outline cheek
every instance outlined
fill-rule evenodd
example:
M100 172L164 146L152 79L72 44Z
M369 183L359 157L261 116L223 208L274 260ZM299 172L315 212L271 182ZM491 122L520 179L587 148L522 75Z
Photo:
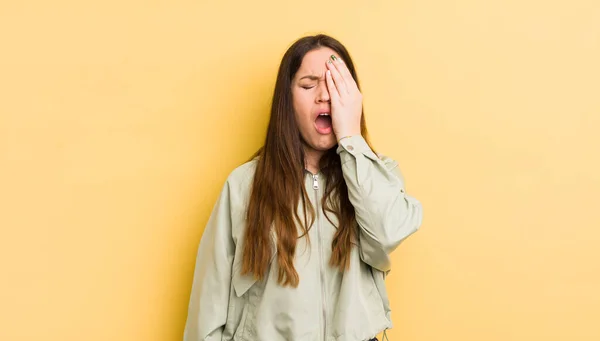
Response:
M305 122L310 119L312 110L312 100L310 95L307 90L303 92L305 93L299 92L293 94L293 103L295 111L296 119L301 122Z

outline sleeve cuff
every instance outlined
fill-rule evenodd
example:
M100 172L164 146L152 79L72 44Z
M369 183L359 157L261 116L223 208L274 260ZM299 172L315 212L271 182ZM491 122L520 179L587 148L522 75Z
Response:
M350 154L356 157L357 155L362 154L372 159L378 159L377 155L373 152L362 135L355 135L350 137L344 138L339 141L337 151L336 149L337 154L341 155L345 151Z

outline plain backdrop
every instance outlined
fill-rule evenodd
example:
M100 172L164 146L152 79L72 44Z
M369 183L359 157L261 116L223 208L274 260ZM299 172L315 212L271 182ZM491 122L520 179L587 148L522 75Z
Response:
M32 1L0 2L0 341L95 341L174 341L182 338L198 242L213 205L228 173L247 160L263 142L276 72L283 53L294 40L306 34L329 33L346 44L355 60L364 94L366 118L376 150L398 160L406 179L407 191L424 204L423 228L403 243L393 256L393 269L388 281L395 327L388 334L391 340L417 341L600 340L600 292L600 3L595 0L552 1L516 0L290 1L273 0L253 1Z

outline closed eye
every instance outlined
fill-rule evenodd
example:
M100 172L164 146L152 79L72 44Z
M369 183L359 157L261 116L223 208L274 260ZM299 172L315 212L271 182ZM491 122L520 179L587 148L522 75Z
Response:
M307 90L310 89L314 88L314 86L308 87L302 86L302 88Z

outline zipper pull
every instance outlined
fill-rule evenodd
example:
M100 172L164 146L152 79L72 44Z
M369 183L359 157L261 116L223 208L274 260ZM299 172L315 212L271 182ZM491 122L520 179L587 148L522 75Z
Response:
M317 190L319 189L318 182L317 177L318 179L318 175L313 175L313 189Z

